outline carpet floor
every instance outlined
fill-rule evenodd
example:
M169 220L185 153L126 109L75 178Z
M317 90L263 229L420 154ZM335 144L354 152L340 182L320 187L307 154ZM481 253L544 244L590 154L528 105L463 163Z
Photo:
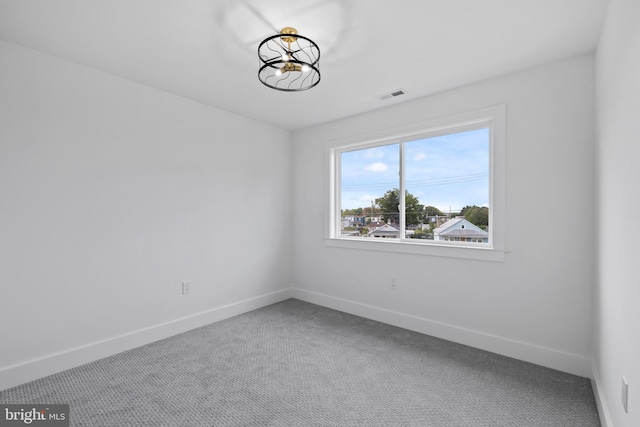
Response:
M587 427L600 425L590 380L296 300L291 299L0 392L0 404L69 404L71 426L461 426L536 426Z

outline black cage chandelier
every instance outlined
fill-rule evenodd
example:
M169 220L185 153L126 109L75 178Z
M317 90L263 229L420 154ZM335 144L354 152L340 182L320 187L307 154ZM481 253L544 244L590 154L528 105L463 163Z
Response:
M318 45L309 38L299 35L296 29L291 27L286 27L281 30L280 34L269 37L263 40L258 47L259 66L258 77L263 84L274 89L284 91L301 91L309 89L317 85L320 80L319 62L320 52Z

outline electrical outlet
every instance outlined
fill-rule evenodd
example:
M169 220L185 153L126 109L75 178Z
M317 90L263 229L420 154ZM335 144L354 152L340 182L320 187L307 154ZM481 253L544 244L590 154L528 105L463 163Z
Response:
M624 377L622 377L621 386L621 402L625 413L628 413L628 384Z
M191 282L189 281L183 281L182 284L182 293L183 295L190 294L191 292Z
M398 286L398 282L397 279L390 279L389 282L389 289L394 290L396 290Z

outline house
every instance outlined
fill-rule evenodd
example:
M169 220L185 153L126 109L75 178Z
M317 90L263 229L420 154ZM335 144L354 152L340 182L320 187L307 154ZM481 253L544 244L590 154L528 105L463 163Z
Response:
M367 217L363 215L356 215L358 216L354 216L351 222L351 226L354 227L363 227L366 225Z
M440 226L450 219L450 217L448 216L442 216L435 215L431 216L427 216L426 220L424 224L422 224L422 229L425 231L429 230L432 224L433 225L435 229L436 228Z
M293 297L383 321L591 379L604 426L640 427L640 340L635 326L640 324L637 230L626 221L612 221L610 212L624 208L632 218L640 209L640 194L631 183L640 181L640 102L640 2L636 0L404 2L314 2L277 14L270 1L158 2L94 2L2 0L0 8L0 388L5 388L104 357L239 313ZM432 245L421 254L411 253L415 246L377 240L378 250L347 249L339 239L328 239L332 206L328 144L337 141L376 141L377 134L424 123L437 130L439 120L499 105L506 111L506 147L493 180L506 199L500 229L490 228L505 244L501 250ZM256 80L256 40L271 34L273 27L291 25L298 12L322 48L322 82L309 91L294 94L273 91ZM539 220L543 208L571 208L572 234ZM268 225L244 240L237 235L257 218ZM628 409L621 404L621 379L629 381ZM387 288L390 271L403 287L394 293ZM354 274L354 265L383 265L385 269L364 268ZM183 281L191 282L191 295L179 292ZM371 168L383 174L385 163Z
M398 238L399 234L399 227L395 224L385 223L384 225L375 228L367 234L369 237L386 238Z
M399 232L399 225L392 223L386 223L381 222L370 224L369 229L370 230L367 234L368 237L383 238L398 238L400 233ZM411 237L415 234L415 230L411 229L405 229L405 237Z
M374 230L387 224L386 222L379 219L371 222L367 225L370 232Z
M473 224L463 217L456 217L451 219L440 226L434 229L434 240L480 243L488 243L489 233Z

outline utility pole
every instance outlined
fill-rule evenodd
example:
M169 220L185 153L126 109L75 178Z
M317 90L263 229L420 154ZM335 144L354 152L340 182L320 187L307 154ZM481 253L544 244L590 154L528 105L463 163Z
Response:
M371 214L370 223L373 223L374 207L374 201L371 201Z

